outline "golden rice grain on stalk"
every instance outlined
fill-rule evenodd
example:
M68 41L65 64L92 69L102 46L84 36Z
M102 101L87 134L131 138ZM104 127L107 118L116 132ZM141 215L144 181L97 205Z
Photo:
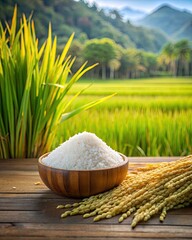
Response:
M168 211L171 209L178 209L192 204L192 156L187 156L176 161L165 163L151 164L146 167L146 169L139 169L136 175L129 174L119 186L107 192L83 199L81 202L70 205L73 209L65 212L60 217L67 217L67 216L80 214L85 218L94 217L93 221L99 221L103 219L108 219L120 214L119 218L119 222L122 222L132 214L133 214L133 219L131 225L134 228L140 221L147 221L154 215L160 213L159 221L164 221ZM67 203L64 207L68 207Z

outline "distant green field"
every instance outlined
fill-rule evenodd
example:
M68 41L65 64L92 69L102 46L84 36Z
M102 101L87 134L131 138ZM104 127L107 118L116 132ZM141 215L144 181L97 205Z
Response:
M90 87L84 92L84 95L105 95L110 94L115 92L119 95L126 96L180 96L182 95L187 96L191 96L192 92L192 80L189 78L149 78L151 79L137 80L138 79L132 80L124 80L108 81L110 80L103 81L99 80L89 81L84 81L76 83L73 88L71 92L73 94L82 89L88 86Z
M130 156L139 156L143 155L150 156L178 156L192 153L192 80L188 78L160 78L156 79L133 80L99 81L95 81L74 104L73 107L76 107L88 102L113 93L117 93L117 95L93 109L86 111L64 123L59 129L57 137L54 144L54 147L67 139L76 133L84 131L94 132L97 136L103 139L109 145L118 151ZM76 84L71 92L73 94L82 89L91 83L87 81L83 81Z

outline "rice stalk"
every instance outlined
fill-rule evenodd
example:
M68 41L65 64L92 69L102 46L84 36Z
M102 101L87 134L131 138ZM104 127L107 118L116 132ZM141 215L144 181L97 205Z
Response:
M75 61L75 57L68 56L68 51L75 34L71 35L62 52L61 55L57 56L57 36L53 40L51 25L49 25L47 40L39 47L38 39L36 37L34 22L30 18L26 19L25 15L21 18L19 28L17 21L17 7L15 7L12 20L11 26L6 23L5 30L0 23L0 158L16 158L37 157L50 150L57 130L60 123L104 101L113 95L92 101L89 103L85 103L78 107L67 112L72 103L83 91L81 91L72 99L68 96L71 89L76 82L88 71L95 67L96 64L89 66L85 63L78 69L76 73L72 74L71 68Z

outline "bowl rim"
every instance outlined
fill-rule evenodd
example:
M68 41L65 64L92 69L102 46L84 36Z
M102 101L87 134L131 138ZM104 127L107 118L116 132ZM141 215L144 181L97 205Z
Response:
M128 163L129 163L129 161L128 157L123 154L119 152L116 152L122 157L123 161L122 163L114 167L107 168L91 169L66 169L58 168L46 165L42 160L51 152L48 152L42 155L38 158L38 164L40 164L45 167L50 169L60 171L77 172L89 172L104 171L114 169L116 169L125 165Z

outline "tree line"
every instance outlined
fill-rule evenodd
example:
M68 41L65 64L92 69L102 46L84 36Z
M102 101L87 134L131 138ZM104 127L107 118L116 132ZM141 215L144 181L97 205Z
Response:
M167 75L178 76L192 76L192 47L191 43L187 40L181 40L175 43L170 42L166 44L158 54L138 49L132 48L128 48L126 49L121 46L117 44L112 40L108 38L96 39L88 40L84 42L82 37L81 41L75 39L70 50L70 54L77 57L73 67L74 71L78 69L83 63L83 62L88 61L90 65L97 62L100 64L86 76L90 77L99 78L105 79L110 78L110 79L121 78L133 78L150 77Z

